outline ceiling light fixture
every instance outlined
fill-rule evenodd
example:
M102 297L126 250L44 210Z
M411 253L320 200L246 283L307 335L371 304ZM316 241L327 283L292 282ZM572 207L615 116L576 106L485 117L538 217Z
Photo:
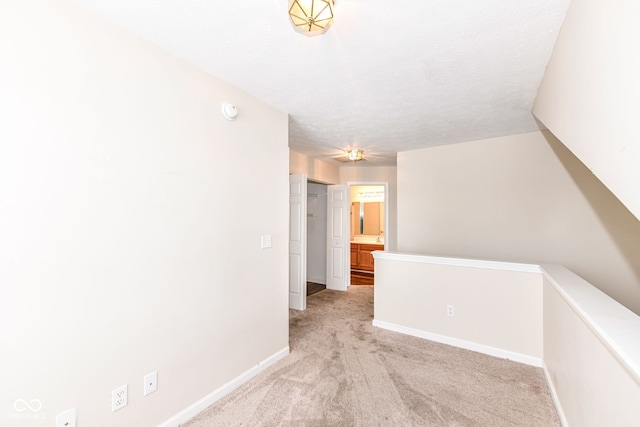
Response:
M297 30L305 34L310 35L323 34L329 27L333 20L333 14L334 0L289 0L289 15L292 23Z
M355 162L362 160L364 151L362 150L357 149L353 149L348 152L348 156L349 160L351 160Z

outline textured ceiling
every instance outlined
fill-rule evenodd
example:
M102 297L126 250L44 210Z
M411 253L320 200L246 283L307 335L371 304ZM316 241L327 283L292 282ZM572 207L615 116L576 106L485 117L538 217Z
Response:
M533 131L539 128L531 112L536 92L570 0L408 0L402 1L362 0L336 0L334 24L323 36L308 37L295 32L287 17L288 0L74 0L107 20L118 24L290 114L289 142L292 149L316 158L328 159L351 147L364 149L368 165L394 165L396 152Z

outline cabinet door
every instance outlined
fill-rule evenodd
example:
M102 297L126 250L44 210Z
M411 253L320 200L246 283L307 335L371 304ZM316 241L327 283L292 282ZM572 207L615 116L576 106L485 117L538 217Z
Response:
M358 251L358 268L362 270L373 271L374 269L374 260L371 254L371 249L365 245L361 245Z
M357 268L358 266L358 245L356 244L351 244L350 257L350 262L351 268Z
M358 268L362 270L370 271L374 271L374 260L372 252L378 250L383 250L384 246L383 245L365 244L360 244L358 248Z

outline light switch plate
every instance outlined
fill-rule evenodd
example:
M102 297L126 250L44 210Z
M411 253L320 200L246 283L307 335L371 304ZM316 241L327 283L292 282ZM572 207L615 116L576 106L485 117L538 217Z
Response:
M272 236L270 235L263 235L261 241L261 245L262 249L269 248L273 247L272 246Z

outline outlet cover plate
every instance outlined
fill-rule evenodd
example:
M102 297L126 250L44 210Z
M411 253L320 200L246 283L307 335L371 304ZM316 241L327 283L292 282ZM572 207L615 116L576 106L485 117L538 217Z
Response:
M111 394L112 398L112 412L119 410L126 406L128 402L127 391L127 386L126 384L113 390Z
M450 317L454 317L455 314L454 307L453 305L447 305L447 316Z
M262 249L271 248L272 246L272 236L270 235L263 235L261 238L261 247Z

